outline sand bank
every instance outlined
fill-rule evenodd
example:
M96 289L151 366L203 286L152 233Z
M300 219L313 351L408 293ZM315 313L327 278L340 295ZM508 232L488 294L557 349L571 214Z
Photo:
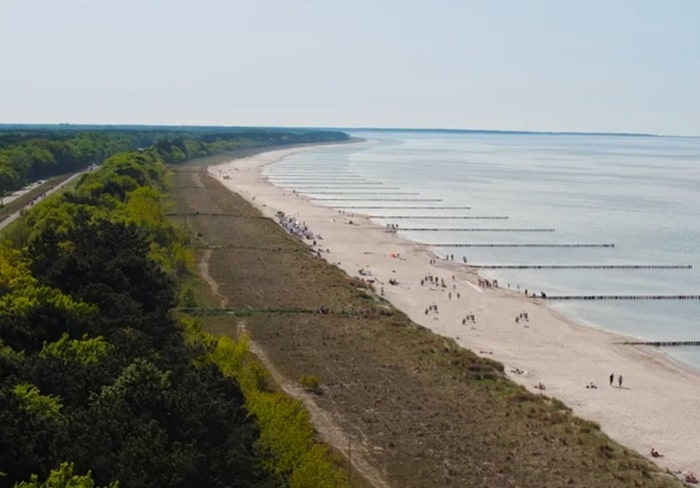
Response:
M373 223L366 217L316 205L304 197L271 185L260 173L262 167L294 153L314 149L303 147L268 152L209 168L209 172L228 188L244 197L274 220L278 210L306 223L313 232L322 236L315 247L326 260L338 266L352 276L358 276L361 269L389 301L416 322L480 354L503 362L511 379L533 391L540 382L546 387L543 393L560 399L582 417L599 423L604 431L614 439L648 457L651 446L664 455L656 463L675 472L700 472L700 425L696 420L700 407L700 373L674 361L656 351L617 344L626 337L579 325L547 307L543 301L513 290L479 286L479 276L458 262L436 258L427 247L402 238ZM437 277L439 286L424 280L428 276ZM474 315L475 320L462 322L467 315ZM425 311L435 304L439 312ZM615 376L613 385L608 384L611 373ZM619 374L624 378L622 386L618 385ZM515 319L526 313L529 319ZM586 388L592 381L598 388Z

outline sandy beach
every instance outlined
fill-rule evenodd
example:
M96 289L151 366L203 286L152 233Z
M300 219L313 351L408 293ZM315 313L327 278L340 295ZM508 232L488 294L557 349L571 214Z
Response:
M316 205L307 198L271 185L260 173L262 167L297 152L311 150L313 146L266 152L209 168L209 172L228 188L244 197L273 220L279 211L305 224L319 237L314 248L328 261L338 266L350 275L371 280L390 302L416 322L481 355L490 357L503 363L509 376L532 391L541 383L545 394L562 400L579 416L597 422L612 438L649 458L652 446L663 455L656 460L658 465L676 472L700 472L700 423L695 421L700 408L700 373L670 359L657 351L618 344L623 336L579 325L547 307L543 301L509 289L479 286L480 277L460 262L441 259L424 246L402 238L357 213L351 214ZM614 377L613 385L608 384L611 373ZM625 378L620 387L619 375ZM474 320L463 320L473 314Z

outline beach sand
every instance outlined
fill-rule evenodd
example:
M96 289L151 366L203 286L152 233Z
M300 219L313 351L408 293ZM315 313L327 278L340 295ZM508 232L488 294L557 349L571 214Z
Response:
M502 362L512 380L534 391L540 381L546 388L543 393L561 400L579 416L597 422L610 437L648 457L652 446L664 456L655 460L659 466L678 472L700 472L700 422L696 421L700 407L700 373L653 350L618 344L627 337L579 325L547 307L543 301L506 288L483 288L478 286L479 276L460 262L438 258L425 246L402 238L356 213L341 213L335 209L316 205L307 198L271 185L260 173L262 167L297 152L311 150L313 146L266 152L209 168L209 172L228 188L244 197L269 217L276 220L278 210L306 223L313 232L322 236L316 247L327 261L338 266L351 276L360 277L359 269L369 272L377 290L383 289L385 298L416 322L479 354ZM429 274L445 280L446 288L420 282ZM426 309L434 303L440 312L426 314ZM467 314L475 315L475 322L461 323ZM529 320L514 321L524 311ZM615 374L613 386L609 385L609 374ZM618 387L618 375L624 376L622 387ZM592 381L598 388L586 388ZM392 278L398 285L389 284Z

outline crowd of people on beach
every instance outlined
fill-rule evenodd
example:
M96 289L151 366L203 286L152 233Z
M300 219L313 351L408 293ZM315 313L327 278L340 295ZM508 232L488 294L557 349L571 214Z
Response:
M467 325L467 322L470 322L474 324L476 323L476 320L475 315L470 313L471 314L467 314L462 320L462 325Z
M529 293L528 289L525 289L524 292L525 296L528 296L533 298L537 298L537 296L538 296L536 292ZM547 297L546 293L544 291L540 291L539 295L540 297L541 298L546 299ZM518 288L519 290L519 285Z
M430 274L422 278L420 282L421 286L425 286L425 283L429 283L430 285L437 286L441 288L447 288L446 282L445 282L444 278L439 278L431 274Z
M294 217L285 215L283 212L278 212L278 222L284 229L292 235L302 239L311 240L315 240L316 236L305 222L300 222Z
M447 283L444 278L429 273L420 280L420 285L423 286L427 285L437 287L438 290L446 290L448 287ZM456 279L456 275L452 274L452 291L448 291L447 298L451 301L453 297L459 301L461 298L461 292L457 291ZM437 314L439 313L437 304L431 303L424 311L425 315ZM463 317L462 321L462 325L467 325L468 322L472 324L476 323L475 315L472 312ZM435 264L435 260L431 258L430 265Z
M323 240L322 235L314 233L305 221L300 221L294 217L286 215L285 212L277 211L278 224L290 234L310 244L313 252L317 257L322 258L322 252L331 253L329 248L321 249L319 241Z
M478 286L484 288L498 288L498 280L494 279L495 280L491 280L479 278L478 281Z

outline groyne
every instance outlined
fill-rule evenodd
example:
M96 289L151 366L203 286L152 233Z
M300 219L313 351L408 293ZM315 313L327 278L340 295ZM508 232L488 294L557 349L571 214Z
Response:
M297 189L296 192L302 194L325 195L377 195L376 191L371 192L349 191L323 191L305 190L301 190ZM419 192L392 192L388 195L395 196L400 196L419 195ZM362 200L367 200L363 198Z
M322 197L320 198L313 198L314 201L332 201L336 202L351 201L378 201L399 202L403 201L410 202L439 202L443 200L436 198L387 198L383 197L379 198L342 198Z
M577 295L541 296L537 295L536 298L542 298L553 301L578 300L598 301L605 300L700 300L700 294L654 295L637 295L632 294L628 295Z
M424 232L498 232L555 232L555 228L442 228L420 227L403 228L395 229L399 231Z
M474 264L469 267L480 269L549 269L553 270L558 269L643 269L692 269L692 265L658 264L595 264L574 264L570 265L556 264L539 264L517 265L478 265Z
M344 205L340 208L347 209L365 209L384 210L388 209L405 210L471 210L471 206L391 206L371 205L367 206L363 205Z
M466 248L474 247L475 248L488 247L503 248L517 248L521 247L526 248L601 248L615 248L615 243L438 243L436 244L427 244L432 247L443 247Z
M458 220L464 219L465 220L469 219L480 220L506 220L510 217L506 216L434 216L420 215L416 216L400 215L399 216L393 215L368 215L369 218L394 219L413 219Z
M693 346L700 346L700 340L668 340L664 341L626 341L619 343L625 345L644 346L661 347L670 347Z

